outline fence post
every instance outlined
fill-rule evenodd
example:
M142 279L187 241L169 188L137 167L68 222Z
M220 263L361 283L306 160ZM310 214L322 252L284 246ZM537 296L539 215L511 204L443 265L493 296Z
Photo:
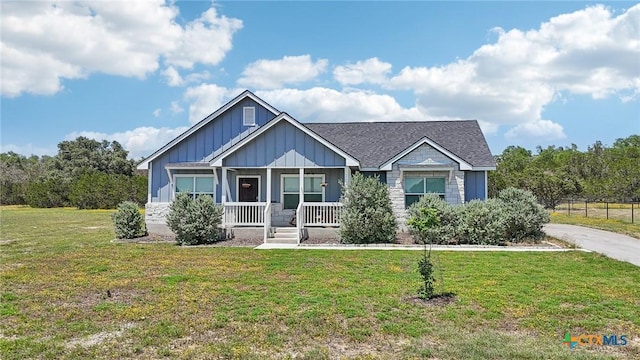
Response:
M634 204L632 201L631 206L632 204L631 209L631 221L633 225L634 222Z
M588 202L589 201L585 200L585 217L588 217Z
M606 219L609 219L609 204L610 203L606 202Z
M568 204L568 216L570 216L571 206L571 199L569 199L567 200Z

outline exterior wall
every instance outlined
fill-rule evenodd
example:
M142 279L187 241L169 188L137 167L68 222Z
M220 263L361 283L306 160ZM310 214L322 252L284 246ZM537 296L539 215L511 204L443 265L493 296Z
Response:
M266 131L224 159L224 166L231 167L299 167L322 166L345 166L346 162L344 158L288 122L282 121Z
M487 197L486 190L485 175L485 171L468 171L464 173L465 177L464 179L465 189L465 203L475 199L485 200Z
M387 172L387 184L389 187L391 202L400 229L406 230L407 213L405 207L405 197L403 180L399 168L400 165L437 165L450 166L455 165L455 169L450 180L448 171L411 172L411 175L430 177L443 177L446 179L445 188L445 201L452 204L462 204L464 200L464 172L458 170L459 168L455 162L427 144L423 144L410 153L406 155L393 164L392 170ZM404 174L409 173L405 170Z
M327 185L325 188L325 202L338 202L341 195L341 187L339 182L344 179L344 168L331 168L317 169L307 168L305 170L305 174L324 174ZM281 193L281 175L284 174L299 175L298 169L272 169L272 202L280 203Z
M165 202L170 201L170 190L168 176L164 166L169 163L188 162L198 162L212 157L214 152L224 146L226 148L236 143L276 116L249 98L246 98L194 133L153 161L149 176L151 183L151 202ZM243 126L242 122L243 110L244 106L254 106L256 110L256 126L252 127Z

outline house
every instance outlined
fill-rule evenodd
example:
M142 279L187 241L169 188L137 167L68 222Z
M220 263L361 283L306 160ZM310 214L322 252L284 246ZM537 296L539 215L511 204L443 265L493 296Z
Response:
M178 192L187 192L193 196L210 195L224 207L223 224L226 228L241 226L263 227L265 241L274 234L274 228L288 225L295 213L297 226L296 239L298 243L306 226L339 226L341 182L348 183L356 170L367 176L378 176L381 182L388 184L395 214L401 225L406 219L406 208L426 193L437 193L449 203L458 204L475 199L485 199L487 195L487 172L495 169L496 165L477 121L370 122L348 123L302 123L285 112L281 112L249 91L244 92L152 154L138 165L139 170L148 170L148 200L146 206L146 223L151 226L164 224L170 203Z

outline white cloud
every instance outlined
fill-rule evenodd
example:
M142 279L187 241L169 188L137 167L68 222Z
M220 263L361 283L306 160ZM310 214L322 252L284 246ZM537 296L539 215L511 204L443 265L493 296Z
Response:
M285 56L281 59L277 60L270 60L262 59L248 65L244 70L241 77L238 81L238 85L262 89L277 89L282 87L287 84L299 84L313 79L326 70L328 63L327 59L320 59L313 63L310 55L302 55L300 56Z
M508 131L505 135L508 139L515 139L531 137L538 138L543 138L550 141L553 140L562 139L566 138L562 126L549 120L538 120L536 121L528 122L517 125Z
M349 64L342 66L337 66L333 72L334 78L343 85L356 85L366 83L380 84L386 81L387 74L391 71L392 66L390 63L382 62L377 58L375 57L363 61L359 61L354 64Z
M173 87L182 86L191 83L201 82L210 78L210 73L207 71L191 73L183 77L180 74L176 68L172 66L166 67L166 69L162 71L162 75L165 76L168 85Z
M150 127L139 127L132 130L121 132L111 133L107 133L88 131L81 131L68 134L65 138L67 140L72 140L80 136L98 140L118 141L125 149L129 151L129 158L138 159L144 156L147 156L158 149L163 146L188 129L188 127L169 128L165 127L160 128Z
M184 95L185 100L190 101L189 110L189 121L191 124L195 124L216 110L224 104L224 100L228 98L229 92L226 88L218 86L214 84L200 84L202 85L188 88Z
M173 115L183 112L184 110L180 105L178 101L172 101L170 106L170 110Z
M277 108L284 109L295 118L302 122L337 122L360 121L374 121L425 120L424 115L416 108L406 109L399 105L393 97L360 90L345 91L341 92L333 89L318 87L306 90L290 89L284 89L256 92L257 95Z
M185 83L183 79L177 70L173 66L169 66L164 70L162 71L162 75L164 75L167 81L168 85L173 87L177 86L181 86Z
M218 16L216 9L212 6L202 14L201 17L187 24L183 30L175 48L166 54L167 63L184 68L192 68L195 63L199 63L211 65L215 65L222 61L226 54L232 47L232 35L243 26L242 21L224 16Z
M57 148L50 148L37 146L30 143L24 145L8 144L0 143L0 153L12 152L26 156L35 155L41 156L46 155L52 156L57 154Z
M617 16L604 6L598 5L568 14L557 16L542 24L539 29L527 31L494 29L499 38L494 42L481 47L467 58L439 67L405 67L385 85L390 89L411 89L416 93L420 110L430 117L474 118L479 120L484 129L495 129L501 125L515 126L505 135L510 138L531 136L561 138L565 136L561 125L541 118L544 108L555 100L563 97L563 93L589 95L596 100L617 94L622 101L630 101L640 93L640 69L637 64L640 57L640 5L636 5Z
M161 113L161 109L157 108L159 109L155 109L153 112L153 116L155 117L159 117Z
M156 71L162 58L170 65L189 69L196 63L213 65L219 63L231 48L231 36L243 26L240 20L218 16L213 7L203 13L201 17L182 26L175 21L179 13L178 8L171 3L167 4L162 0L126 2L108 1L41 2L37 1L0 2L1 60L2 96L14 97L26 92L37 94L54 94L62 89L61 79L72 79L85 78L95 71L118 76L143 78L148 74Z

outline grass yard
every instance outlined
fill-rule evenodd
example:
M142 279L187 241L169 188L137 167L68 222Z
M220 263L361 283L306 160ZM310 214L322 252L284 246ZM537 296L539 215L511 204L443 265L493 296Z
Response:
M456 303L429 307L411 300L419 285L416 263L420 252L400 251L333 251L299 250L260 251L247 248L179 247L168 244L114 244L108 211L80 211L72 209L39 209L4 207L1 214L0 271L0 359L48 358L53 359L99 358L262 359L268 358L329 359L401 359L422 358L455 359L575 359L640 358L640 268L588 252L540 253L438 252L447 290L457 295ZM571 351L562 342L565 331L574 336L581 334L627 335L628 346L583 346Z
M628 235L640 239L640 218L636 219L636 223L632 223L620 220L591 217L585 217L579 214L569 216L565 213L553 212L551 215L551 222L554 223L568 224L584 226Z

